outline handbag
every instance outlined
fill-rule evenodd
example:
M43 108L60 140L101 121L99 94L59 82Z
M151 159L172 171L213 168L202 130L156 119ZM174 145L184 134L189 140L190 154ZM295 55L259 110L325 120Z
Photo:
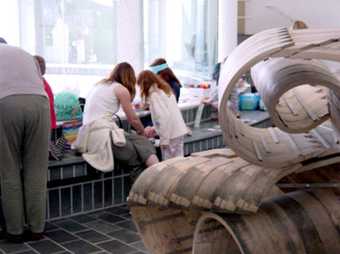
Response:
M120 147L122 147L126 145L126 138L124 133L125 133L123 129L119 128L116 128L111 130L111 137L114 145Z

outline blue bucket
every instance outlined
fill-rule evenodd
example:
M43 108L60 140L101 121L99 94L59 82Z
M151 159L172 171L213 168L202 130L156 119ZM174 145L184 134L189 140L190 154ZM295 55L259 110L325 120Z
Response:
M260 98L260 97L258 94L254 93L244 93L239 96L239 107L241 111L250 111L257 110L259 106Z

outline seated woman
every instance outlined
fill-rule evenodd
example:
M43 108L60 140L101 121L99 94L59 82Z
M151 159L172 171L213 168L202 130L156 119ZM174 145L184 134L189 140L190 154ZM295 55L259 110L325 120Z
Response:
M83 153L83 158L91 165L95 168L102 171L111 171L114 167L114 162L113 158L125 165L134 168L148 167L158 162L155 149L149 140L145 137L144 128L138 117L134 111L131 102L135 95L135 90L136 80L135 73L130 64L124 62L115 66L109 77L98 82L91 91L86 100L83 117L83 125L80 130L74 146L77 150ZM128 121L134 128L138 134L132 133L124 133L115 123L113 119L113 114L117 112L121 106L126 115Z
M165 81L170 85L176 98L177 103L178 101L180 96L180 92L181 84L180 82L173 72L169 67L165 59L161 58L157 58L150 66L150 68L153 73L157 74Z

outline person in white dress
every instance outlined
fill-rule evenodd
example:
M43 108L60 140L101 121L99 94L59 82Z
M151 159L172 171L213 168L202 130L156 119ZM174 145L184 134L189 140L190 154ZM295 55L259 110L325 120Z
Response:
M140 87L142 98L150 110L153 124L153 128L160 138L160 144L162 155L162 159L164 160L175 157L184 156L183 146L184 136L188 133L188 129L184 121L180 110L177 104L175 96L170 86L164 81L152 72L148 70L141 72L138 77L137 83Z

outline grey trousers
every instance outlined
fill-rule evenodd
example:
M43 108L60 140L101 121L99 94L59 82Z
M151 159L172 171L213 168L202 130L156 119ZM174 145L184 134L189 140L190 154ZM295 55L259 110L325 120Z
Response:
M6 226L6 232L17 235L23 233L24 221L25 216L28 227L32 232L39 233L43 231L45 223L47 182L48 154L48 147L50 127L50 118L48 97L36 95L12 95L4 98L0 100L0 169L1 187L2 205Z

